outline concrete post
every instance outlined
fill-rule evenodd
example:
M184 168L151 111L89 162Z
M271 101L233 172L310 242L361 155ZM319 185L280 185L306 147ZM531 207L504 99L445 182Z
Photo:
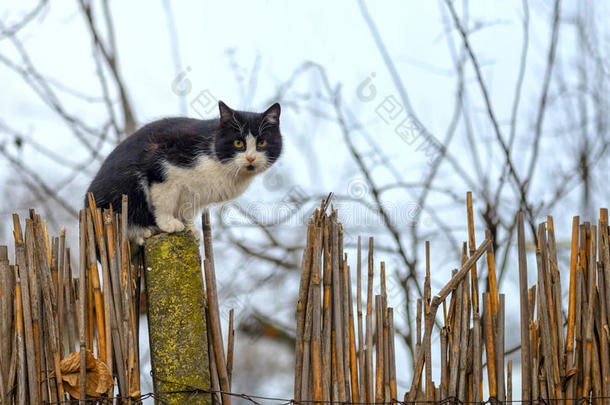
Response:
M179 404L211 404L211 394L193 392L166 394L171 391L187 390L191 387L210 389L208 347L207 340L203 281L199 248L189 233L155 235L147 240L145 247L145 274L152 373L156 403Z

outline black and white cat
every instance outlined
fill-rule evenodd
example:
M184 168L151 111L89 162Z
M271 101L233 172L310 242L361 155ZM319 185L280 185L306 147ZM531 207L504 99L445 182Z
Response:
M194 217L206 206L236 198L244 192L254 177L269 168L279 158L282 148L282 139L279 127L280 105L276 103L262 113L256 113L232 110L220 100L219 105L220 117L212 120L202 120L186 118L170 118L156 121L141 128L117 146L107 157L88 189L93 194L98 207L107 208L111 203L115 210L120 209L122 194L128 195L128 205L129 237L132 242L142 245L145 239L159 232L179 232L185 230L192 232L197 241L200 237L194 225Z

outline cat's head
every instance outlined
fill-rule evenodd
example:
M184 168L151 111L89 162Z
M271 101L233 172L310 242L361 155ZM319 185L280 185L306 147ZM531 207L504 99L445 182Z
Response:
M282 148L282 139L279 126L280 106L277 102L262 113L256 113L233 110L220 100L219 105L220 116L219 126L215 141L215 152L218 159L224 164L228 165L239 174L250 175L257 174L267 169L279 158Z

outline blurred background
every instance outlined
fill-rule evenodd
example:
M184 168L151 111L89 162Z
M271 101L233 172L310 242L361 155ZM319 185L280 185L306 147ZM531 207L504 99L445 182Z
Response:
M239 110L262 111L277 100L282 105L281 125L285 147L282 159L255 181L241 198L212 210L222 321L234 307L238 326L233 386L235 392L292 398L295 303L306 223L315 206L331 191L343 223L349 263L354 268L357 237L375 236L376 262L387 262L389 304L395 308L399 392L408 390L414 350L415 304L423 285L424 240L432 243L432 293L437 292L460 262L461 241L466 240L466 191L473 192L477 241L489 230L494 238L500 290L508 295L506 348L519 371L519 341L517 289L516 212L525 211L529 241L533 241L537 224L554 215L562 276L567 278L571 216L596 221L598 208L608 206L610 44L609 3L570 1L319 1L298 2L268 1L21 1L5 0L0 7L0 188L0 233L2 243L11 245L11 214L35 208L46 218L53 234L65 225L72 245L76 247L77 217L86 188L107 154L134 130L155 119L177 115L208 119L217 116L218 99ZM147 371L143 377L142 393L153 391ZM140 355L149 357L145 331ZM520 386L517 372L514 382L516 396ZM480 282L486 288L484 270Z

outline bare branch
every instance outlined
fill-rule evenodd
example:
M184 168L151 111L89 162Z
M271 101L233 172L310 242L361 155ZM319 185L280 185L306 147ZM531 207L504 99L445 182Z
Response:
M4 27L4 23L0 25L0 40L9 37L14 36L20 30L26 26L30 22L39 15L47 4L49 0L39 0L36 6L30 11L18 22L9 27Z

